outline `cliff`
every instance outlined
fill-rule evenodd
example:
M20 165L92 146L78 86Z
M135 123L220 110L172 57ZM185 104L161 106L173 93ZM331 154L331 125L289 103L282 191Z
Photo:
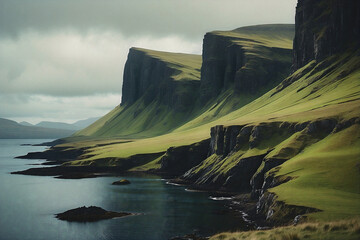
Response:
M204 38L202 55L203 61L201 69L201 85L200 90L201 98L201 102L205 102L219 95L219 93L229 88L234 89L240 93L246 93L255 94L262 90L268 90L289 74L291 65L292 45L291 47L294 30L294 25L260 25L249 27L239 28L232 31L218 31L207 33Z
M159 102L181 111L187 110L196 99L198 89L200 85L200 74L199 70L201 62L201 57L197 55L162 52L144 49L135 48L131 48L129 52L127 61L124 70L122 94L122 98L121 105L128 106L134 103L141 98L146 106L155 100Z
M296 11L294 47L294 68L295 70L305 65L311 60L320 60L337 53L353 48L359 48L360 44L360 1L356 0L323 0L319 1L309 0L299 0L297 6Z
M130 48L125 66L123 78L122 99L121 104L92 125L76 133L75 136L106 137L118 136L146 137L159 135L170 131L187 121L194 108L194 102L196 102L200 85L200 78L201 56L197 55L165 52L136 48Z

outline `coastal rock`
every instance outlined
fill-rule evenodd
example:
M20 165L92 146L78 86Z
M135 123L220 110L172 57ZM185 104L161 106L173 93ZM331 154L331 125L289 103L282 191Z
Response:
M206 139L206 140L186 146L174 147L169 148L161 159L160 161L161 165L159 172L165 172L172 175L178 176L184 174L188 170L197 165L202 161L206 159L209 148L210 139Z
M360 45L360 1L356 0L321 0L317 1L311 0L299 0L296 8L294 48L294 70L298 69L305 65L312 60L321 60L328 56L341 52L352 47L358 48Z
M129 180L125 179L121 179L121 180L116 181L111 184L113 185L127 185L131 183Z
M120 212L107 211L99 207L93 206L87 207L83 206L78 208L69 210L65 212L54 215L60 220L63 220L73 222L92 222L101 220L127 216L134 215L130 213Z

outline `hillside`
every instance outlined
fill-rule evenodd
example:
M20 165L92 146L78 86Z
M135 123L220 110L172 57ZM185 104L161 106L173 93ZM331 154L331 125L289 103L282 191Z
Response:
M71 130L58 129L48 128L33 126L26 126L19 124L16 122L11 120L0 118L0 138L3 139L53 139L65 137L69 136L75 132Z
M124 72L122 103L108 114L87 128L74 134L78 136L105 137L121 136L124 137L144 137L162 134L171 130L177 127L190 118L193 108L192 104L195 100L200 84L200 78L201 56L188 54L162 52L144 49L132 48L129 52Z
M185 54L160 52L151 50L135 48L130 49L124 72L124 79L122 101L115 109L91 126L76 133L76 136L105 137L117 137L136 138L157 136L172 131L205 112L215 104L220 104L215 116L206 116L202 123L209 122L243 106L278 84L283 78L289 74L292 60L291 53L292 38L294 31L293 25L262 25L252 27L242 28L231 31L219 31L208 33L204 37L202 61L200 56ZM279 30L275 33L271 29Z
M359 163L360 157L360 53L359 40L360 19L358 14L360 7L359 1L319 1L299 0L296 16L294 44L292 42L294 27L290 25L264 25L241 28L230 31L218 31L207 33L204 38L202 60L199 56L165 53L141 49L130 49L124 73L123 96L121 105L89 127L77 133L75 137L65 139L67 143L56 146L49 151L65 150L82 152L72 161L66 162L63 166L117 167L123 171L144 171L177 175L176 182L190 185L194 188L242 193L257 203L251 212L270 225L290 224L299 215L314 221L324 221L353 218L360 215Z

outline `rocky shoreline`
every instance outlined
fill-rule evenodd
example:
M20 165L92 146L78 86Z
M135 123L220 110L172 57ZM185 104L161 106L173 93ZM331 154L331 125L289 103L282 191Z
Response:
M52 176L63 179L73 179L90 178L106 176L150 174L160 176L167 179L169 184L182 185L186 186L188 190L203 191L209 192L212 200L221 200L226 207L235 214L239 216L246 224L243 230L250 230L261 229L292 224L295 219L306 213L318 211L318 210L304 207L290 206L280 202L276 202L276 196L273 194L265 194L260 199L252 197L251 192L237 192L232 189L221 188L221 191L217 186L205 185L199 185L189 179L181 178L182 175L179 172L175 173L170 167L167 172L165 168L158 171L148 171L132 173L128 172L126 167L110 167L88 166L77 166L59 165L77 158L76 154L82 152L61 148L51 148L44 152L39 152L29 153L24 156L20 156L17 158L30 159L43 159L46 161L41 165L56 165L48 167L31 168L23 171L13 172L10 174L17 174L41 176ZM266 208L276 203L281 210L287 213L279 219L274 220L269 218L269 210ZM205 140L203 143L209 144L209 140ZM203 149L203 144L199 146ZM169 162L168 158L165 162ZM57 158L54 160L54 155ZM178 150L174 149L172 152Z

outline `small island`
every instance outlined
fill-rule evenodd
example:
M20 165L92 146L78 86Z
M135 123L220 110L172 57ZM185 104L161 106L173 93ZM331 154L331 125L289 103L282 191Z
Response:
M133 215L132 213L120 212L107 211L99 207L93 206L87 207L83 206L78 208L72 209L55 215L59 220L63 220L73 222L93 222L106 219L110 219L118 217L123 217Z
M121 180L113 182L112 185L126 185L130 184L130 181L126 179L121 179Z

